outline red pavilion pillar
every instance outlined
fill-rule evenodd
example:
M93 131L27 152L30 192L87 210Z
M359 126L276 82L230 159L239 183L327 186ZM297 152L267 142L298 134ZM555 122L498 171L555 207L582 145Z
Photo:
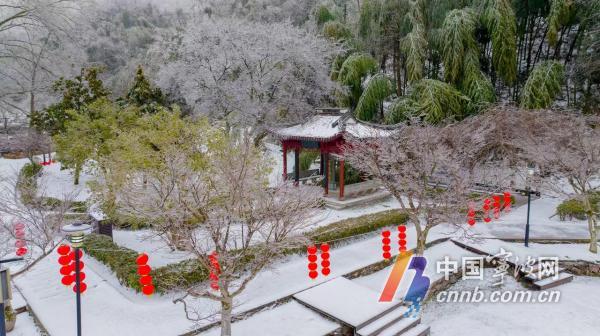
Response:
M340 201L344 199L344 161L342 158L339 163L339 199Z

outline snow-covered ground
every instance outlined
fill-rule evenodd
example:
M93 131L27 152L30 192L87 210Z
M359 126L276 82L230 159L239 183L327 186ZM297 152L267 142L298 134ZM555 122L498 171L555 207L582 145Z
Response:
M280 306L256 314L246 319L232 324L232 335L266 335L289 336L306 336L325 335L339 328L338 324L325 318L313 311L294 301L291 301ZM220 328L216 327L202 334L208 336L220 336Z
M598 336L600 331L600 278L584 277L576 277L572 282L556 288L560 293L560 301L555 303L494 303L490 302L474 303L439 303L435 299L425 304L422 317L422 322L431 326L431 336L487 335L494 336L569 335L588 336ZM494 270L489 270L483 281L467 280L456 283L448 290L472 290L477 286L485 293L499 288L491 286L495 279L488 273ZM506 277L503 286L499 289L504 291L527 290L512 278Z

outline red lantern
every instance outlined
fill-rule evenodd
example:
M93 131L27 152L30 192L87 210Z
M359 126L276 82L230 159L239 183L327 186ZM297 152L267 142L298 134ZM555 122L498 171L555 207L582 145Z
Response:
M142 276L148 275L151 271L151 270L150 266L146 265L142 265L138 267L138 274Z
M75 277L72 275L66 275L62 277L61 282L62 284L66 286L70 286L75 281Z
M65 265L67 266L62 266L59 271L61 275L65 276L69 275L73 272L73 268L72 265Z
M399 251L402 252L406 251L406 247L407 241L405 240L406 238L406 227L405 225L402 225L398 226L398 228L399 233L398 234L399 241L398 239Z
M75 285L73 288L73 290L76 294L78 289L80 286L80 293L84 293L86 291L87 287L87 286L84 282L80 282L80 284L79 286Z
M64 256L69 254L71 250L70 246L63 244L57 248L57 250L58 254Z
M153 278L149 275L145 275L147 276L142 276L139 281L141 285L151 285L153 280Z
M149 258L147 254L143 253L137 257L136 262L139 266L146 265L148 261Z
M391 244L391 239L389 238L391 234L392 233L388 230L384 231L382 231L382 249L383 253L382 255L384 259L390 259L392 255L388 252L391 250L390 242Z
M149 284L151 285L146 285L142 287L142 293L148 296L153 294L155 289L153 285Z
M58 258L58 262L59 264L64 266L70 264L72 260L69 256L62 256Z

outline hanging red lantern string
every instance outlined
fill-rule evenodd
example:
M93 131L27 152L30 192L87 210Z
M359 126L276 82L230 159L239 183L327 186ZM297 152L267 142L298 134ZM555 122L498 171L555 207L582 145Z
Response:
M328 276L330 273L330 263L329 258L330 260L330 255L329 253L330 249L329 244L325 243L324 243L320 245L321 255L321 264L322 268L321 272L324 276Z
M155 289L153 285L153 280L151 276L150 277L151 267L147 263L149 259L148 255L145 253L141 253L136 259L136 263L138 266L138 273L140 277L139 281L142 286L141 290L143 294L148 295L148 296L153 294Z
M483 209L484 215L484 222L488 223L492 220L491 219L489 216L490 204L491 202L489 198L486 198L484 201Z
M406 235L406 226L404 225L399 225L398 228L398 239L399 251L401 254L405 252L406 252L407 249L406 244L407 246Z
M58 262L61 266L60 271L59 271L62 276L61 283L66 286L71 286L75 281L75 277L71 274L75 271L74 265L70 256L71 251L71 247L67 245L63 244L57 248L57 253L61 256L58 258Z
M388 230L381 232L382 238L382 246L383 254L382 254L384 259L390 259L391 257L391 252L390 254L391 249L390 242L391 244L390 236L391 234L389 230Z
M467 215L467 221L468 225L473 226L476 224L475 215L474 205L471 201L468 206L469 207Z
M512 199L511 198L511 193L509 192L504 192L503 194L504 198L503 201L504 211L506 212L510 212L511 208Z
M218 259L217 252L213 251L209 256L210 267L210 271L209 278L211 280L210 287L214 290L219 290L218 279L219 281L219 275L221 271L220 266Z
M16 249L15 254L20 257L26 254L28 251L25 240L24 241L25 235L25 225L22 223L16 223L14 226L14 232L16 240L15 243L15 247Z
M498 195L494 195L493 198L493 211L494 219L499 219L500 215L500 203L501 197Z
M307 247L308 271L309 270L308 274L309 278L314 279L318 278L318 274L317 270L318 266L316 262L317 260L317 247L313 245Z

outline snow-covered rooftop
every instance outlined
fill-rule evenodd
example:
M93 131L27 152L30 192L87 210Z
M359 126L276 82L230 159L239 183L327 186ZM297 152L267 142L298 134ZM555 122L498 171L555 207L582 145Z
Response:
M329 141L347 134L357 138L368 138L380 136L389 136L393 130L358 121L347 114L348 110L340 110L339 113L321 113L313 116L306 122L291 126L272 130L274 134L283 140L300 140Z

